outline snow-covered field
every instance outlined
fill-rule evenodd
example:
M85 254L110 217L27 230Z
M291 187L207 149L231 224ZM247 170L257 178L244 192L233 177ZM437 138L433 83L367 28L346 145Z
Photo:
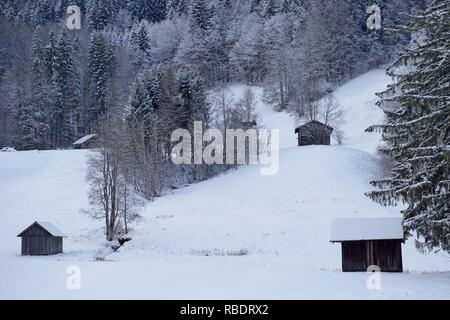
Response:
M12 152L0 154L0 299L26 298L99 299L103 298L166 299L289 299L318 298L335 299L346 298L381 299L450 298L450 256L443 254L421 254L415 250L413 238L403 246L404 274L381 274L381 290L368 290L366 273L341 273L340 246L329 242L330 222L332 217L400 216L399 208L382 208L364 196L364 192L370 189L369 180L381 175L380 158L374 153L381 136L363 132L369 125L382 121L384 114L373 105L376 100L374 93L383 90L389 81L382 70L375 70L356 78L337 90L335 95L345 111L345 145L297 147L293 119L288 114L275 112L260 100L258 104L258 113L266 128L280 128L280 169L278 175L262 176L258 166L243 167L205 182L189 186L148 204L143 213L143 220L135 228L132 241L115 253L107 255L101 250L103 239L101 221L94 221L78 212L87 205L85 177L87 151ZM67 234L64 245L65 254L48 257L20 257L20 239L15 236L35 220L51 221ZM67 285L67 266L78 265L81 271L81 290L68 290ZM234 85L230 88L238 98L244 86ZM263 90L255 88L260 98Z

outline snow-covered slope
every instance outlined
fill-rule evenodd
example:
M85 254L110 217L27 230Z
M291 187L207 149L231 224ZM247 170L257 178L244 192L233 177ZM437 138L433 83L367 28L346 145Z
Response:
M337 99L343 110L345 122L343 126L344 136L344 141L346 146L371 153L375 153L381 138L381 134L377 133L366 133L365 129L374 124L383 123L384 119L384 113L374 104L378 100L375 93L384 91L391 79L381 70L374 70L362 75L337 89L333 94Z
M381 290L369 290L366 285L367 275L363 273L343 274L340 270L340 246L329 243L330 221L332 217L400 216L398 208L382 208L364 196L364 192L370 189L369 181L381 175L380 160L375 151L380 139L376 134L364 133L364 129L372 123L382 121L382 114L374 105L376 91L381 91L389 81L382 70L375 70L351 81L334 92L345 111L346 145L295 147L294 120L288 114L275 112L260 100L257 111L265 127L280 129L280 172L275 176L262 176L258 166L243 167L205 182L192 185L151 202L143 212L144 219L134 230L133 239L117 253L107 256L105 261L94 261L102 241L101 222L93 221L79 213L79 209L87 205L86 186L84 182L86 151L70 151L0 153L0 270L0 298L284 298L450 298L450 259L447 255L421 254L415 250L413 241L408 241L403 250L405 274L382 274ZM20 241L15 236L33 220L45 220L53 222L70 236L65 240L65 253L52 257L19 257ZM66 288L66 268L70 265L79 265L82 273L82 290L71 291ZM230 88L237 97L245 88L236 84ZM261 88L254 88L260 98L262 94Z

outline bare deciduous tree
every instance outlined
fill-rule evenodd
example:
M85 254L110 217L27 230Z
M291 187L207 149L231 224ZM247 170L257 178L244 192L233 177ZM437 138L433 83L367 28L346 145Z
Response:
M170 155L166 151L165 139L161 138L160 119L156 116L145 120L145 122L134 117L128 118L129 143L127 147L128 151L128 161L132 169L133 183L136 190L142 193L147 200L161 195L163 190L166 185L167 175L167 163Z
M215 123L218 128L221 128L222 132L225 133L226 129L230 127L232 119L233 111L235 107L234 96L224 88L219 88L211 94L210 99L211 104L213 113L213 117L215 118Z
M301 117L306 116L310 121L317 120L319 113L319 107L320 109L319 100L321 97L322 93L320 89L319 82L315 79L309 78L302 83L300 96L298 99L299 104L297 108L297 117Z
M341 107L335 97L331 94L323 99L320 103L320 118L323 123L331 126L336 127L342 125L343 119L343 112L341 109Z
M244 95L240 98L237 104L238 107L242 113L242 121L247 123L256 120L256 111L255 113L256 105L256 96L252 88L250 87L246 87L244 91Z
M325 124L330 126L334 128L333 133L333 137L340 146L343 142L344 138L344 134L341 128L343 123L343 112L338 102L334 96L331 94L322 99L320 103L320 120Z
M90 208L83 211L95 219L104 219L106 240L110 241L117 239L128 233L129 229L129 223L135 221L139 216L137 212L142 203L136 195L128 187L126 163L126 158L123 153L123 146L126 142L126 134L124 130L123 120L108 118L101 122L99 126L99 149L95 151L90 156L88 162L87 180L89 185L89 191L88 195Z

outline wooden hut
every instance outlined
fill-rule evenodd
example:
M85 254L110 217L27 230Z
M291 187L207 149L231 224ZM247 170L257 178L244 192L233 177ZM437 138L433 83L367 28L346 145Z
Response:
M252 120L254 121L243 121L242 124L243 129L245 130L253 128L256 128L257 124L256 120Z
M96 134L89 134L82 137L73 143L72 145L74 149L85 149L94 148L96 145L97 139L98 139Z
M333 131L333 128L327 125L315 120L314 120L296 128L294 133L298 134L298 146L315 145L330 145L330 138Z
M67 236L52 224L48 222L36 221L35 222L19 234L18 237L21 237L22 244L21 245L21 251L22 255L51 255L61 253L63 252L63 238Z
M342 271L347 272L366 272L369 266L378 266L382 272L403 272L402 262L401 243L404 242L404 235L402 227L402 222L400 218L366 218L352 219L335 219L332 221L331 234L331 243L341 243L342 253Z

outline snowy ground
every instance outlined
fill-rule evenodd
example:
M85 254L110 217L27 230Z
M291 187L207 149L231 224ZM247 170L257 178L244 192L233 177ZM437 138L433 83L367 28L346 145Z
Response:
M232 298L291 299L316 298L337 299L344 298L383 299L450 298L450 256L443 254L421 254L416 251L412 239L403 246L404 274L381 274L381 290L369 290L366 285L368 275L364 273L341 273L340 268L340 245L329 243L330 219L334 217L399 216L399 208L381 208L362 194L370 188L368 182L381 174L380 158L374 153L380 136L363 132L366 127L383 119L382 113L374 106L375 92L383 90L389 81L381 70L375 70L349 82L334 93L345 110L345 146L316 146L297 148L293 120L288 114L274 112L271 107L259 101L258 112L266 128L280 128L280 172L273 176L261 176L258 166L243 167L205 182L187 187L150 203L143 212L144 220L135 228L132 241L116 253L105 256L104 261L96 261L96 257L103 257L101 223L80 214L79 209L87 205L85 181L87 151L16 152L0 154L0 288L0 298L52 298L75 299L81 298L222 299ZM34 220L52 221L69 236L65 241L65 254L49 257L20 257L20 239L15 236ZM66 268L75 264L81 269L81 290L68 290ZM231 89L238 98L244 87L235 84ZM263 93L257 89L258 97Z

